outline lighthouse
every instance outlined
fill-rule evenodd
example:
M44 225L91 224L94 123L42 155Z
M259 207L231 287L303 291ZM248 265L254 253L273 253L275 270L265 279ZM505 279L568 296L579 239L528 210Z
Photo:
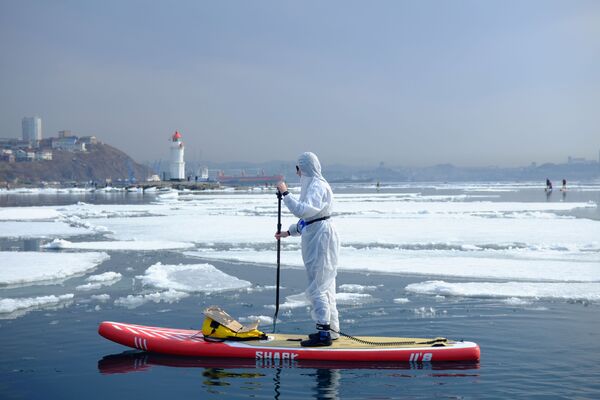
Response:
M184 145L181 139L182 137L180 133L177 130L172 137L170 148L170 180L184 180L185 178L184 146Z

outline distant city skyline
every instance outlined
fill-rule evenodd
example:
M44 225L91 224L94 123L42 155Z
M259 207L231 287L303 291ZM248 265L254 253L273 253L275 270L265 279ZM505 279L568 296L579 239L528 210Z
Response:
M150 4L140 0L93 2L27 0L0 4L0 137L20 137L22 117L37 115L42 118L45 136L57 136L59 131L71 130L74 135L95 137L122 150L140 162L169 159L169 139L178 130L186 143L186 159L205 162L293 160L304 150L316 151L324 164L373 165L382 161L390 165L422 166L449 163L460 166L521 166L533 163L565 163L568 157L598 160L600 140L600 1L448 1L408 2L383 1L372 4L360 2L249 2L161 1Z

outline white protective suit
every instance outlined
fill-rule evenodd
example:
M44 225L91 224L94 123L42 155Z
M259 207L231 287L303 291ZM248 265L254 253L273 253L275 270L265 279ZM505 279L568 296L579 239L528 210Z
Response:
M298 224L291 225L289 231L292 236L301 235L302 255L308 278L308 286L306 294L313 306L312 316L317 324L329 325L333 331L339 332L339 322L336 304L336 281L339 246L339 239L331 218L309 224L300 233ZM298 200L290 193L283 198L285 204L291 213L307 222L323 217L331 216L333 201L333 194L330 186L321 174L321 166L316 154L309 152L300 155L298 163L301 173L301 192ZM331 332L332 339L338 337L337 333Z

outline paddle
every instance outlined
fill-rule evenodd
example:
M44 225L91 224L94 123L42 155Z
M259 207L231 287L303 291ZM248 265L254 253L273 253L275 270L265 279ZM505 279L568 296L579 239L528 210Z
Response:
M279 307L280 280L280 262L281 244L281 240L279 237L277 240L277 262L276 285L276 299L275 312L273 320L273 334L275 331ZM280 234L281 232L281 209L282 193L277 189L278 207L278 212L277 233Z

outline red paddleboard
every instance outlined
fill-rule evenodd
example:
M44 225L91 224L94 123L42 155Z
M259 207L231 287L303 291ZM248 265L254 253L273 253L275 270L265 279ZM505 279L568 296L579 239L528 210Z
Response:
M106 321L99 325L99 334L112 341L133 348L150 352L179 356L233 358L274 361L284 364L293 364L298 361L391 362L477 361L480 357L480 348L476 343L438 338L433 339L392 337L356 337L361 340L370 343L362 343L343 336L333 342L332 346L307 348L300 346L300 340L307 339L305 335L281 334L269 334L267 340L240 341L229 340L220 342L206 341L200 331L146 326ZM378 343L389 343L384 346Z

